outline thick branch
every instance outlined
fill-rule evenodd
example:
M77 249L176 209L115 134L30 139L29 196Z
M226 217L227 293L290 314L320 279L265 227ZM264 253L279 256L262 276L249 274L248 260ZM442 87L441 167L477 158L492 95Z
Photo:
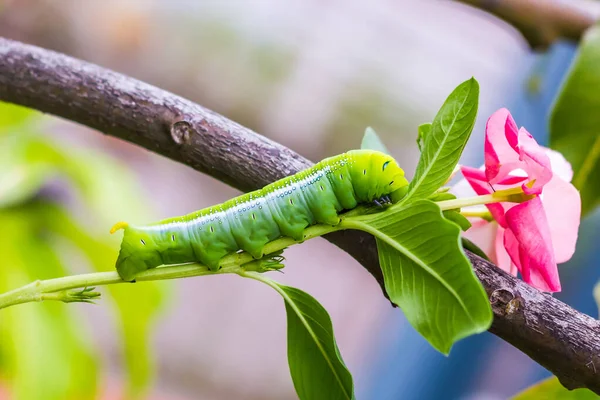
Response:
M570 389L586 387L600 395L600 321L577 311L548 294L543 293L510 275L473 254L468 254L477 275L488 294L494 314L494 320L490 331L522 351L557 376L563 385Z
M0 99L51 113L134 143L192 167L243 190L254 189L310 166L310 162L292 151L192 102L162 90L113 72L60 54L0 38ZM520 349L558 376L568 388L587 387L600 394L600 332L598 322L548 295L543 294L501 271L490 263L470 254L476 272L491 298L495 317L491 331ZM328 235L328 240L350 253L383 285L373 237L359 232L347 231Z
M560 2L549 0L457 0L486 11L504 20L519 30L533 49L543 50L559 39L566 39L578 42L584 33L594 22L594 18L589 14L577 8L568 2Z

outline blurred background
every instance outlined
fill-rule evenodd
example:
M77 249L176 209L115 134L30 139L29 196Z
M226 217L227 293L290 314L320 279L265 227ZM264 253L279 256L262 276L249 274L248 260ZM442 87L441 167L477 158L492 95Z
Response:
M486 13L449 1L322 1L51 0L0 0L0 35L62 52L109 68L182 95L283 144L315 161L359 146L365 128L372 125L410 176L419 158L415 140L418 125L430 121L452 88L474 75L481 87L479 118L462 163L481 165L485 118L501 106L509 106L519 125L525 125L542 144L546 141L547 111L576 50L574 44L558 43L542 54L532 53L521 35L512 27ZM0 398L37 399L89 398L214 399L296 399L286 360L285 313L281 298L269 289L238 277L218 276L149 284L104 288L99 305L27 304L1 311L0 320ZM119 219L142 223L194 211L238 195L237 191L211 178L145 150L60 119L0 103L0 252L0 290L6 291L34 280L85 271L113 269L120 238L108 236L109 228ZM319 238L286 251L286 272L277 279L313 294L330 313L341 352L355 379L358 399L504 399L549 374L523 354L487 332L456 344L449 359L437 354L407 323L399 310L392 309L373 278L351 258ZM575 260L560 267L565 285L561 298L581 311L597 315L590 289L599 276L592 260L591 243L581 240ZM594 214L581 228L596 232L598 219ZM581 3L595 13L598 4Z

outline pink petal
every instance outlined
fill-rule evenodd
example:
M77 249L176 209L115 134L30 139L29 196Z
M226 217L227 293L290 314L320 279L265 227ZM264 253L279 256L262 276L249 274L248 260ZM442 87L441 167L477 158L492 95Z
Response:
M514 276L518 275L517 274L517 269L516 265L512 262L510 257L504 244L505 229L499 226L497 227L496 236L494 242L494 248L495 250L491 258L498 267Z
M471 197L476 195L476 194L469 184L465 178L461 179L455 184L451 187L450 192L458 197Z
M472 226L462 235L474 243L487 255L491 258L494 252L493 244L495 239L498 225L479 218L478 218L472 222Z
M523 182L524 181L528 180L528 176L520 176L508 175L497 183L497 185L515 186L516 185Z
M510 113L505 107L495 112L488 120L486 126L484 149L485 166L487 180L492 184L496 183L519 165L520 161L516 148L518 140L518 128Z
M485 195L494 192L491 186L488 182L484 171L474 168L465 166L461 166L461 172L474 191L479 195ZM486 205L493 217L501 226L506 227L504 215L506 211L510 206L505 203L494 203Z
M524 281L541 290L555 292L560 291L561 289L548 221L540 197L533 199L512 207L506 214L506 220L508 227L505 233L505 244L513 262L518 266ZM515 254L515 244L511 236L518 242L518 254Z
M546 183L549 182L553 175L551 168L550 160L546 153L545 149L538 144L533 137L529 134L525 128L521 128L518 133L518 148L520 159L525 162L522 167L527 173L529 180L535 180L534 184L530 187L525 184L522 186L525 194L539 194Z
M517 275L517 268L511 261L511 259L504 247L503 240L505 229L501 227L495 222L489 222L481 219L477 219L473 221L470 229L463 233L463 235L477 245L491 259L494 264L503 270L515 276Z
M573 175L573 171L571 165L560 152L548 148L544 148L547 156L549 157L552 171L555 176L557 175L563 180L567 182L571 182Z
M545 185L543 190L542 201L547 218L554 248L554 254L557 263L562 263L568 261L574 253L577 239L581 213L581 203L579 191L573 185L554 175L551 181Z
M504 230L504 234L502 238L502 243L505 250L511 261L510 273L513 273L513 269L512 265L521 272L523 278L526 274L529 278L529 270L527 269L524 270L521 264L520 250L520 246L518 241L512 231L507 229L508 230Z

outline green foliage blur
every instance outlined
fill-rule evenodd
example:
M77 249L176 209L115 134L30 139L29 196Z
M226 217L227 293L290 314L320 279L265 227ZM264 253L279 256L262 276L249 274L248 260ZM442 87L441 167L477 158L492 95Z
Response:
M588 29L578 48L577 54L569 71L565 78L553 108L549 123L550 137L550 147L561 152L570 163L574 172L572 183L580 191L582 202L582 216L591 213L600 203L600 186L598 182L600 178L600 137L599 133L600 117L598 110L600 106L600 98L597 91L592 89L600 87L600 70L598 66L600 59L600 25L596 25Z
M85 148L78 148L44 134L46 119L30 110L0 102L0 258L0 292L5 292L36 280L60 277L69 274L113 270L118 248L118 237L109 237L108 230L115 221L115 211L137 218L148 218L134 180L127 168L110 157ZM0 385L6 389L12 399L78 399L101 398L108 385L104 372L102 350L95 345L93 320L85 315L86 309L94 305L68 306L53 301L20 305L0 310ZM139 285L113 285L109 288L101 288L103 306L111 305L115 324L120 327L123 361L125 373L122 381L112 383L127 398L140 397L151 385L153 374L153 365L149 345L149 334L165 297L165 284L144 283Z
M598 399L598 396L591 391L583 388L572 390L567 389L561 385L560 381L555 377L553 376L533 385L516 395L512 400L536 400L540 399L551 400L591 400Z

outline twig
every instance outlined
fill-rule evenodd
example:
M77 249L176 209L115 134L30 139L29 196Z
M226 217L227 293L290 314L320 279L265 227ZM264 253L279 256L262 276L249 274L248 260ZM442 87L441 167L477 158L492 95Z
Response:
M128 283L122 280L116 272L101 272L97 273L80 274L45 280L39 280L0 295L0 309L24 303L49 300L69 302L73 300L73 293L65 293L68 289L87 288L111 284ZM208 267L200 264L189 264L156 268L139 273L134 277L138 282L185 278L199 276L231 273L236 274L249 271L263 272L270 269L268 265L269 258L258 260L254 260L252 256L245 252L231 254L224 257L220 263L221 268L217 271L210 271ZM282 237L267 244L264 248L265 255L272 254L298 243L289 237ZM344 228L340 226L313 225L305 230L304 239L307 240ZM87 301L87 297L95 298L99 295L94 292L88 292L88 296L84 296L78 301ZM48 296L59 292L59 296Z
M51 300L56 301L70 301L60 296L52 296L53 294L62 293L71 289L85 288L112 284L129 283L121 279L116 271L112 272L102 272L67 276L53 279L35 281L29 284L6 293L0 294L0 309L20 304L31 302ZM206 266L191 264L190 265L172 266L153 269L139 274L136 278L137 281L147 281L172 279L213 274L232 273L236 272L225 269L214 272L210 271ZM92 297L99 297L98 294Z
M458 0L458 1L486 11L504 20L519 30L533 49L538 50L544 50L559 39L566 39L578 42L584 33L595 21L591 15L574 6L567 1L561 2L550 0Z
M134 143L183 163L243 190L254 189L310 166L310 162L292 151L192 102L157 88L94 65L46 50L5 39L0 39L0 99L51 113ZM589 365L600 366L600 330L596 320L506 274L489 262L469 254L478 275L490 297L495 316L491 331L520 349L556 375L567 388L587 387L600 395L600 376ZM351 254L383 285L373 237L356 231L340 231L326 236L330 241Z

